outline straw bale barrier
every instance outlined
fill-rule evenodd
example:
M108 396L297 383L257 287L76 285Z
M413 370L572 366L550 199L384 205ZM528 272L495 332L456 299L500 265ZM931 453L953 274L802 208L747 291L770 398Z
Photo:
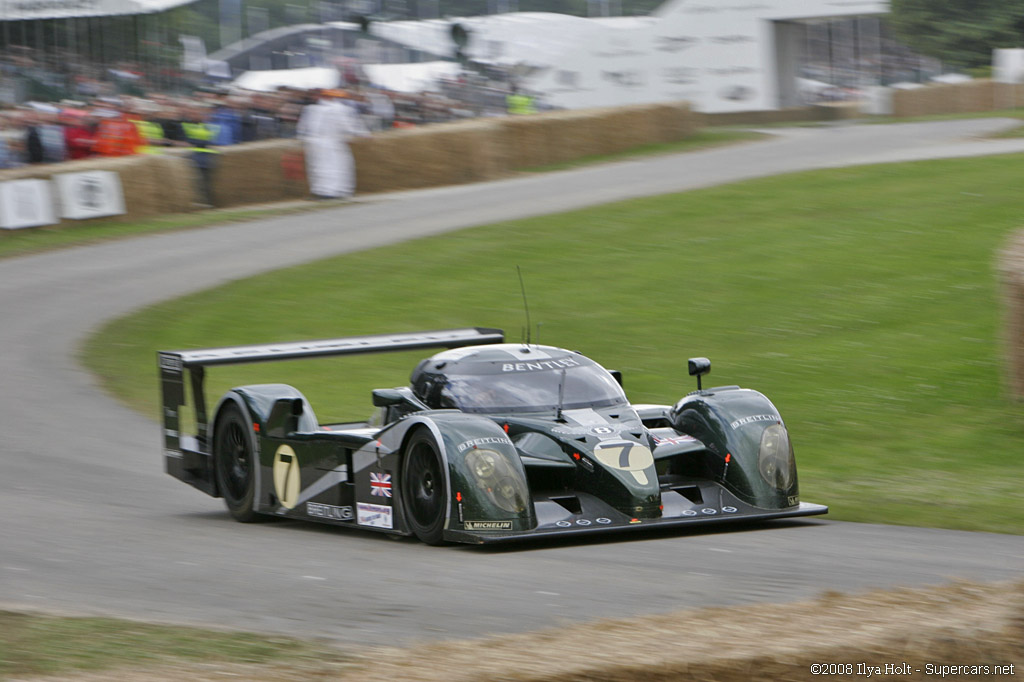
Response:
M1007 379L1010 395L1017 400L1024 400L1024 229L1017 231L1000 254L998 266L1003 306L1003 329L1007 371Z
M502 150L501 156L505 161L505 171L562 163L590 156L612 154L648 144L675 142L687 138L699 128L698 116L690 111L688 103L669 103L553 112L532 116L507 118L498 120L498 143Z
M894 90L892 94L892 114L896 117L910 117L943 114L952 114L981 112L1014 106L1010 101L1015 86L993 82L989 78L954 84L935 84L908 90Z
M465 121L389 131L366 138L353 139L350 144L356 166L357 192L364 193L424 188L493 179L517 170L574 160L582 157L614 153L647 144L681 141L698 129L698 119L685 102L598 109L550 112L536 115ZM233 206L306 197L308 191L305 181L289 175L286 157L297 157L301 166L301 145L293 140L277 140L223 148L216 173L214 196L217 207Z
M213 200L216 207L225 207L299 199L306 197L309 193L302 166L303 162L300 143L294 140L269 140L219 148L213 178Z
M0 180L37 179L49 179L58 174L99 170L113 171L119 174L125 202L126 214L87 220L61 220L60 226L96 222L129 222L166 214L191 210L194 194L193 169L188 159L181 155L165 155L137 155L128 157L88 159L54 164L40 164L4 170L0 174Z
M411 189L465 183L497 177L503 169L493 147L494 123L474 120L390 131L372 137L352 140L351 147L356 164L358 192L374 192Z

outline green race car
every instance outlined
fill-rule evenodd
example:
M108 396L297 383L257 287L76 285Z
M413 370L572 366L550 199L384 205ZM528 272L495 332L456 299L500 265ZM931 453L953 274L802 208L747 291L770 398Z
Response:
M303 519L419 538L429 544L498 542L552 535L824 514L828 507L800 501L793 451L785 424L773 404L759 392L734 386L702 389L699 378L711 369L704 357L689 360L689 373L697 377L698 389L672 405L631 405L623 392L620 376L575 351L526 343L507 344L500 329L471 328L428 332L160 353L167 472L211 495L223 497L232 516L245 523L266 515ZM413 369L410 386L373 390L375 413L367 422L320 425L304 395L290 385L270 384L236 387L221 398L208 419L203 391L204 367L233 363L445 347ZM192 390L198 432L190 437L179 433L179 410L185 403L186 373Z

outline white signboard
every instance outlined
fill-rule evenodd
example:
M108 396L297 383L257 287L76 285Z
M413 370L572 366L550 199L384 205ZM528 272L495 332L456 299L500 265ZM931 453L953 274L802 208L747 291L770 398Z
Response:
M1024 83L1024 49L993 49L993 81L1004 83Z
M50 184L48 180L32 179L7 181L0 183L0 228L9 229L17 229L54 224L58 222L55 216Z
M122 188L118 173L111 171L88 171L84 172L58 174L53 177L57 184L62 209L61 213L62 217L77 220L124 214L125 208Z

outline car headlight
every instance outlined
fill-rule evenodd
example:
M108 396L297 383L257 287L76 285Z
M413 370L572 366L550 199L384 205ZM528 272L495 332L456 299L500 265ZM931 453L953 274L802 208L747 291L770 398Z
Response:
M527 493L525 484L500 453L485 449L475 449L466 454L466 466L475 478L480 488L495 505L506 511L519 514L526 508Z
M496 461L494 455L489 451L478 451L471 454L471 465L474 473L478 479L489 479L494 475L496 467Z
M784 491L791 487L795 479L796 470L794 453L788 434L784 426L780 424L773 424L765 429L761 438L758 456L758 464L760 472L764 480L775 488Z

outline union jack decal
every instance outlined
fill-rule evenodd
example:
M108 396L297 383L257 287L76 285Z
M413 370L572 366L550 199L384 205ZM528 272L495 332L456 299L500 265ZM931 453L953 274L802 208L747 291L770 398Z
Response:
M392 490L391 475L388 473L379 473L370 472L371 495L392 498Z

